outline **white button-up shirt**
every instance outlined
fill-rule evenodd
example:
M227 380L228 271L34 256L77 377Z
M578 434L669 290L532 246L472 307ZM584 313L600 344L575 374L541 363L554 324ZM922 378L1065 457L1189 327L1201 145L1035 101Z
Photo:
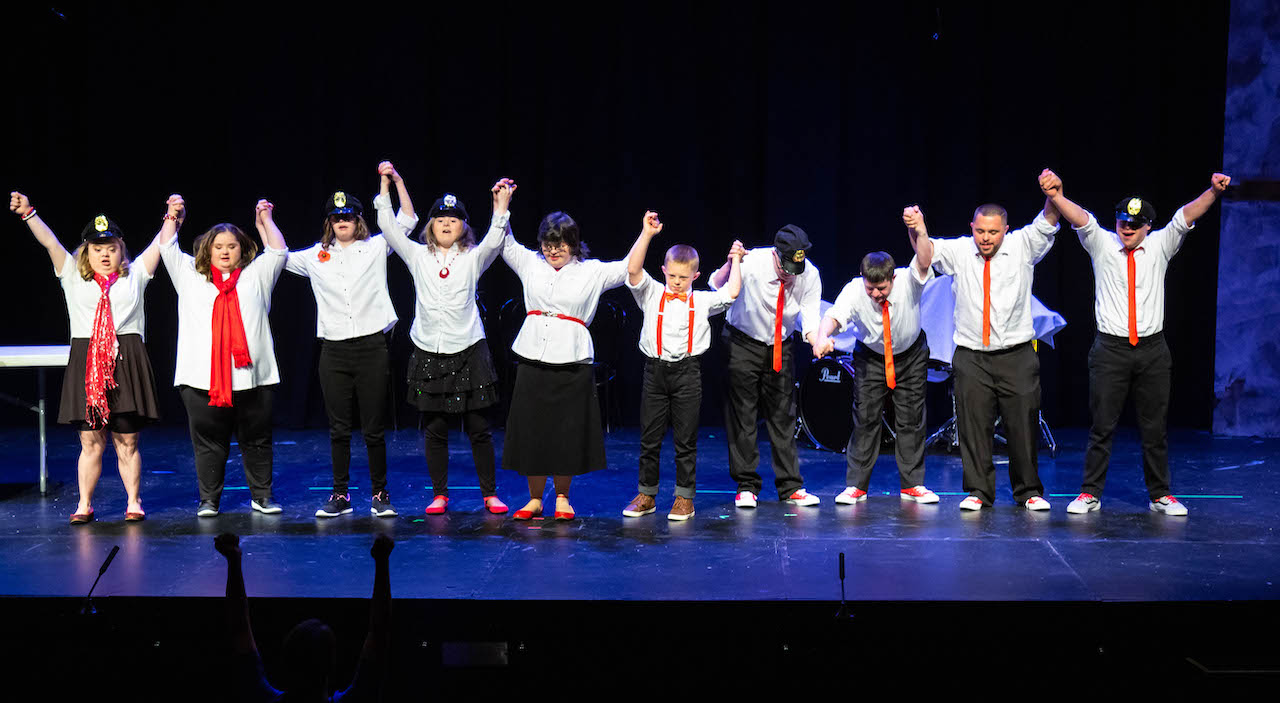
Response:
M1127 338L1129 334L1128 318L1128 254L1119 235L1100 226L1091 212L1088 222L1076 230L1081 242L1092 261L1095 279L1095 318L1098 330L1105 334ZM1150 232L1134 253L1137 334L1140 338L1162 332L1165 308L1165 276L1169 261L1180 248L1194 225L1186 223L1184 211L1180 208L1164 228Z
M523 285L525 307L527 312L538 311L556 313L575 318L588 325L592 322L602 293L625 284L628 278L627 261L572 260L557 271L540 254L522 246L508 233L502 252L503 259L520 279ZM594 360L594 346L587 327L576 322L547 315L529 315L525 319L511 349L522 358L551 364L590 363Z
M93 278L86 282L80 274L76 255L72 252L67 254L61 271L57 272L67 305L71 338L91 338L93 323L98 303L101 297L101 288ZM109 297L117 336L125 334L140 334L145 342L145 325L144 292L152 277L139 262L131 262L128 276L121 276L110 288Z
M1049 223L1040 212L1031 224L1007 233L1000 248L991 258L991 286L990 345L984 348L982 341L984 295L983 286L984 259L971 236L946 239L934 239L934 266L939 272L953 276L952 286L955 297L955 324L954 341L959 346L979 351L995 351L1009 348L1032 340L1035 335L1031 310L1031 290L1034 266L1049 252L1059 225Z
M643 313L642 331L639 343L640 352L650 358L660 358L666 361L678 361L690 356L699 356L709 349L711 341L710 316L724 312L732 305L733 299L721 291L687 291L685 302L677 298L669 300L663 306L662 355L658 357L656 345L657 325L661 300L667 291L666 286L646 273L638 285L632 286L628 281L627 285ZM692 303L694 318L692 340L693 352L689 352L690 331L689 326L689 308Z
M778 291L781 283L774 268L774 247L759 247L749 251L741 263L742 286L740 294L727 313L727 323L755 340L767 345L773 345ZM797 317L800 324L799 328L804 335L817 331L821 318L821 281L817 267L807 261L804 271L795 277L785 293L782 326L782 341L786 340L796 328Z
M463 252L458 242L446 252L437 247L434 252L426 245L410 239L407 234L415 228L419 218L400 212L393 218L390 199L379 194L374 200L378 223L389 244L406 263L414 280L416 292L415 316L410 332L410 338L419 349L436 354L452 354L460 352L486 337L476 301L476 290L480 276L493 262L501 250L509 213L494 217L488 231L480 242ZM439 274L447 265L449 276L442 278Z
M214 302L218 294L217 287L195 270L194 258L178 249L176 236L160 248L161 256L178 295L178 314L179 324L174 386L184 385L207 391L211 383L212 317ZM272 289L284 269L289 250L268 248L242 269L236 288L245 335L252 363L244 368L232 367L232 389L237 392L280 382L269 319Z
M908 349L919 337L921 329L920 305L925 285L935 277L931 267L922 278L913 259L908 267L895 269L892 288L888 297L891 339L895 355ZM877 353L884 355L883 309L866 292L863 278L859 277L846 284L826 315L836 321L841 331L852 324L856 336L866 346Z
M309 278L317 306L317 337L333 341L346 340L390 330L398 320L388 292L386 280L386 267L390 249L384 236L374 235L365 240L354 241L344 247L336 242L326 250L318 243L306 249L290 252L287 258L286 271ZM327 251L327 260L321 260L320 251Z

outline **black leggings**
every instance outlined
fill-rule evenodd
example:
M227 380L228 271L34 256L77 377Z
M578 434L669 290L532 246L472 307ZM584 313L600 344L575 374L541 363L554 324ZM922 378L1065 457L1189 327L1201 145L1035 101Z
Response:
M433 412L424 412L425 455L435 495L448 495L448 434L451 426L455 426L461 416L463 426L470 439L473 459L483 497L493 496L496 492L495 465L495 455L489 421L483 410L474 410L458 414Z

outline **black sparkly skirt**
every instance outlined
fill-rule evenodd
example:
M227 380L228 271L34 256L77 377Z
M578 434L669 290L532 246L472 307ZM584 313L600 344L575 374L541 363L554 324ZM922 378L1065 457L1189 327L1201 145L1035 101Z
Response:
M132 413L147 420L155 420L160 417L156 383L145 344L139 334L118 335L118 350L113 378L118 386L105 392L111 414ZM85 382L89 338L72 338L70 345L69 361L65 370L57 422L65 424L77 423L87 421Z
M415 346L409 360L407 374L407 402L421 411L428 412L460 413L491 407L499 401L497 376L486 340L481 339L465 350L452 354L438 354L425 351Z

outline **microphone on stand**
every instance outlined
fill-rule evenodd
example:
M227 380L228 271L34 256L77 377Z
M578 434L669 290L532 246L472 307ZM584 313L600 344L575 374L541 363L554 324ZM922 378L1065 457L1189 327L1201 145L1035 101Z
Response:
M840 587L841 595L840 606L836 615L837 620L853 619L853 615L849 612L845 597L845 553L839 552L839 568L838 572L840 581Z
M86 596L84 604L80 612L81 615L96 615L97 612L92 600L92 595L98 582L108 569L120 548L116 544L111 550L99 570L98 575Z

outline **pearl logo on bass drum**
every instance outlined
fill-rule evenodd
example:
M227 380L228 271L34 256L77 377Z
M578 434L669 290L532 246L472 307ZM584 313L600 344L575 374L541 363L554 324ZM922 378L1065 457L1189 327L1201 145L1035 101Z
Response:
M819 382L840 384L843 380L840 372L828 367L821 369L817 379Z

